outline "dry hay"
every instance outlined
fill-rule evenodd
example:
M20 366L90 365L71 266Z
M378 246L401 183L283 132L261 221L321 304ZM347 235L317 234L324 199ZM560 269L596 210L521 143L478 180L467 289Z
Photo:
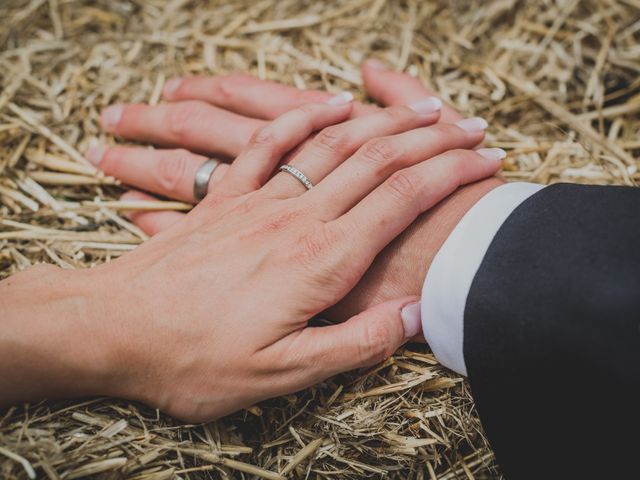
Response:
M477 2L353 0L325 2L285 0L240 1L4 0L0 10L0 279L40 261L70 269L103 263L132 249L146 237L119 215L118 195L122 190L114 180L97 174L80 156L94 141L108 141L97 125L102 107L117 102L158 102L164 80L177 75L241 71L307 88L350 90L363 98L358 64L371 54L424 80L465 113L483 116L491 123L487 144L509 150L503 173L510 180L634 184L640 175L637 170L640 145L640 4L638 0L496 1ZM276 399L208 425L186 426L138 404L110 399L17 406L0 415L0 478L28 478L35 468L40 477L73 479L94 475L103 478L332 478L484 478L498 476L465 383L438 365L424 348L412 346L373 370L342 375L301 393ZM167 208L183 208L181 204L167 203Z

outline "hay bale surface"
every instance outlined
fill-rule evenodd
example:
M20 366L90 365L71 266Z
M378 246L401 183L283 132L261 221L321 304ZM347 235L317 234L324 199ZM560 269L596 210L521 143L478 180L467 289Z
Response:
M123 188L88 165L80 154L96 141L115 142L99 131L99 110L116 102L158 102L164 81L174 75L215 74L240 71L310 89L349 90L364 100L358 66L365 57L375 56L424 80L467 115L481 115L491 124L486 144L509 150L503 173L507 179L550 183L560 181L633 185L639 179L640 125L640 5L637 0L532 1L498 0L478 2L351 0L323 2L284 0L231 1L149 0L7 0L0 8L0 279L42 261L68 268L83 268L105 262L135 248L146 236L121 217L116 200ZM16 406L0 413L0 478L133 478L137 479L208 478L492 478L500 476L463 380L440 366L426 348L411 345L377 368L339 376L306 391L270 401L216 422L194 426L181 424L141 405L110 399Z

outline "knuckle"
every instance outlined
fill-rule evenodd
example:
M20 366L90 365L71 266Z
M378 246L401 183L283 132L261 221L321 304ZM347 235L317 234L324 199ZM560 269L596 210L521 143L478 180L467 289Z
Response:
M394 124L400 121L407 122L405 121L415 116L415 111L412 115L410 110L406 107L393 107L384 109L384 113L388 118L388 120L392 121Z
M223 203L229 198L224 194L215 190L208 193L205 197L199 204L203 209L212 209L217 206Z
M475 155L471 151L460 149L451 151L451 159L452 167L456 172L460 172L464 171L468 168L471 155Z
M390 194L402 204L412 204L418 196L420 192L420 187L416 180L405 170L400 170L391 175L385 184Z
M175 150L171 152L168 152L160 157L158 165L158 181L162 189L166 191L172 192L176 190L183 177L186 168L187 158L189 156L189 152L185 150Z
M381 362L393 354L393 347L391 342L393 332L391 330L387 322L382 319L377 319L372 321L367 321L365 329L365 341L360 344L360 358L362 363L368 363L373 364Z
M330 252L334 250L338 240L337 235L331 232L326 228L318 228L304 233L298 238L294 250L294 260L304 265L317 265L317 261L322 258L328 256Z
M462 149L456 149L450 150L445 153L443 165L446 169L454 172L459 173L465 170L468 166L469 160L472 155L475 155L471 151Z
M258 230L259 233L270 233L282 230L288 226L297 219L301 217L302 212L297 210L291 210L293 211L280 212L265 218Z
M469 169L471 156L476 154L468 150L458 149L449 152L449 165L450 171L454 174L448 176L452 182L458 185L461 183L461 179L466 175Z
M425 129L426 135L425 136L425 140L439 147L439 150L444 150L447 148L451 148L459 144L461 139L458 128L450 124L440 123L436 123Z
M315 138L313 142L314 143L332 152L340 152L346 149L349 143L349 136L343 127L329 127L322 130Z
M295 103L302 104L318 103L324 100L324 94L319 92L303 90L298 90L295 94L294 99Z
M296 131L300 132L301 131L306 132L307 136L312 133L315 129L314 125L313 116L310 111L307 113L303 113L301 117L297 121ZM295 131L292 129L289 135Z
M200 105L196 102L181 102L173 105L168 117L169 129L172 135L179 138L188 133L190 129L190 125L193 121L194 117L197 117L200 113Z
M326 234L322 233L324 229L319 232L313 232L313 233L304 235L300 240L300 244L303 255L307 258L317 258L323 255L326 251L330 249L331 242Z
M452 149L446 152L447 157L452 161L461 163L462 164L477 154L471 150L460 148Z
M317 111L317 107L316 105L311 103L306 103L308 104L304 104L297 108L303 113L309 115L309 114L313 114Z
M375 166L380 166L384 167L397 161L401 158L402 154L401 150L398 147L390 138L377 138L366 143L362 150L362 157L367 161L371 163Z
M437 123L430 126L426 129L432 132L439 137L443 137L447 138L453 135L456 135L459 127L456 127L451 124L443 123Z
M222 102L226 104L233 102L237 95L238 89L248 83L248 79L246 75L238 74L230 74L220 78L215 84L215 96Z
M468 172L469 166L469 160L475 153L471 151L462 149L457 149L448 151L429 162L431 172L429 177L433 182L437 181L438 187L444 191L452 191L462 183Z
M252 136L249 143L249 149L257 148L272 147L277 144L277 137L275 132L271 124L265 126L258 129Z

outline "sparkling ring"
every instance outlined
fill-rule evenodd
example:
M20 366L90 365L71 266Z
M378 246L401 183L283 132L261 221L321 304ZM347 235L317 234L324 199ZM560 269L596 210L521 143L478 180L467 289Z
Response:
M208 193L208 186L212 175L221 162L215 159L210 158L201 165L196 172L194 183L193 195L196 202L200 202Z
M302 172L296 168L292 166L287 164L283 164L278 170L288 173L294 177L298 180L304 185L307 190L310 190L314 186L312 182Z

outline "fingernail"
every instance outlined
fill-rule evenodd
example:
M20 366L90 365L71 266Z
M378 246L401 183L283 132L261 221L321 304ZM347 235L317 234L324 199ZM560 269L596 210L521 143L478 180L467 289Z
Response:
M102 146L94 146L89 149L86 153L86 158L92 165L96 166L100 163L108 147Z
M473 132L482 131L486 129L488 125L487 121L482 118L478 117L473 117L471 118L465 119L457 122L456 125L460 128L468 132Z
M131 191L128 191L120 196L120 201L129 202L140 201L141 199L137 194ZM121 210L119 214L131 221L135 215L136 210Z
M388 68L385 63L377 59L368 59L367 63L369 67L375 70L387 70Z
M352 102L353 98L353 94L349 92L342 92L325 101L327 105L334 106L341 106Z
M131 190L127 190L129 191L126 191L121 195L119 199L123 201L137 201L142 200L140 193Z
M500 148L484 148L476 150L476 152L483 157L490 160L496 161L500 161L504 159L507 155L506 151Z
M174 78L167 81L164 86L163 91L163 95L166 97L171 97L174 92L178 89L182 82L182 78L177 77L179 78Z
M401 311L401 318L403 323L405 339L411 338L420 333L422 327L421 316L421 302L414 302L416 303L411 303L403 307Z
M409 104L407 107L419 114L430 114L436 112L440 110L442 106L441 100L434 96Z
M107 108L102 112L101 119L102 124L105 129L109 129L116 126L120 120L123 112L123 108L120 104L115 106L111 106Z

